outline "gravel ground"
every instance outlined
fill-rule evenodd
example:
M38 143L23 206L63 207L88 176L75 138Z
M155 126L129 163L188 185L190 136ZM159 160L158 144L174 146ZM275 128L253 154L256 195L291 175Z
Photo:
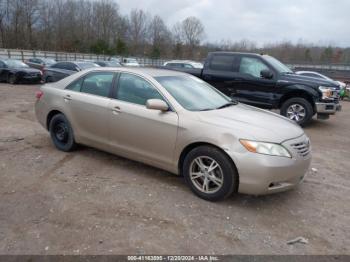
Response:
M72 153L64 153L56 150L51 143L48 134L36 121L33 110L34 94L38 86L28 85L12 86L0 83L0 254L350 254L350 183L349 179L350 167L350 102L343 102L343 111L327 121L314 121L305 129L313 144L313 166L317 171L310 171L304 183L294 191L262 197L237 195L219 203L206 202L193 195L184 183L183 179L164 171L93 149L83 147ZM288 240L303 236L309 242L287 245Z

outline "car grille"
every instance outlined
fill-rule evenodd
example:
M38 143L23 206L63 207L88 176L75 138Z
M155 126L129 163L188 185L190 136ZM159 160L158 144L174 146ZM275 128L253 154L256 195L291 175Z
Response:
M291 145L296 151L300 156L305 157L310 153L310 143L309 139L307 139L303 142L299 142Z

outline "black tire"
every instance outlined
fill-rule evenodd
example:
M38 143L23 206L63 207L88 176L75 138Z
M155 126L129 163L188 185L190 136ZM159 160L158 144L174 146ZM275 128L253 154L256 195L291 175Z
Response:
M7 82L12 85L18 84L17 83L18 81L16 75L14 74L9 74L8 77Z
M231 159L220 150L214 147L208 146L200 146L190 151L186 156L182 168L182 173L184 176L186 182L194 193L201 198L205 200L212 201L219 201L224 199L230 196L233 192L237 192L239 183L238 174L236 169ZM203 192L197 188L198 184L196 183L202 181L206 178L202 177L195 181L191 177L191 172L195 166L196 161L199 157L203 158L202 157L214 160L219 166L216 170L221 174L222 180L221 187L214 184L214 182L208 180L208 183L213 185L218 187L216 192Z
M312 118L314 114L314 111L312 106L310 102L305 99L300 97L295 97L297 98L292 98L287 100L282 104L281 111L281 115L282 115L294 121L300 125L300 126L304 126L309 123ZM301 118L301 117L294 116L294 117L294 119L290 118L292 117L288 112L290 108L295 105L299 106L297 107L299 108L303 108L303 112L305 112L305 116Z
M62 151L67 152L73 151L76 147L76 142L75 144L74 138L73 131L69 122L66 117L62 114L57 114L52 117L52 118L49 125L49 130L51 138L56 148Z

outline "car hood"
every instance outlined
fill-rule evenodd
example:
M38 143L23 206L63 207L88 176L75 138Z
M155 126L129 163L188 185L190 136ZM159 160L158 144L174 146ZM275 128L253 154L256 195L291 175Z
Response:
M337 88L338 86L338 84L336 82L327 80L325 79L321 79L312 77L304 76L296 74L282 74L279 79L279 82L285 82L287 81L294 84L305 84L315 88L317 88L320 86L332 87Z
M301 127L292 121L284 117L274 113L254 107L242 104L238 104L227 108L216 110L197 112L197 116L199 121L212 125L218 126L229 129L233 134L239 138L260 141L278 143L301 136L304 132Z

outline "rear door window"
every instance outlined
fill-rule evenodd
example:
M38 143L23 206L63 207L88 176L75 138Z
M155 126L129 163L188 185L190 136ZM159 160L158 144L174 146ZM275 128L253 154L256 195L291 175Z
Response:
M115 74L111 72L98 72L94 73L91 73L85 76L85 77L81 86L81 92L94 95L105 97L109 96L113 81ZM79 84L78 82L76 86L72 86L72 91L74 88L78 88Z
M234 67L234 61L235 57L232 55L214 55L211 60L209 67L212 70L221 71L225 71L232 72Z

